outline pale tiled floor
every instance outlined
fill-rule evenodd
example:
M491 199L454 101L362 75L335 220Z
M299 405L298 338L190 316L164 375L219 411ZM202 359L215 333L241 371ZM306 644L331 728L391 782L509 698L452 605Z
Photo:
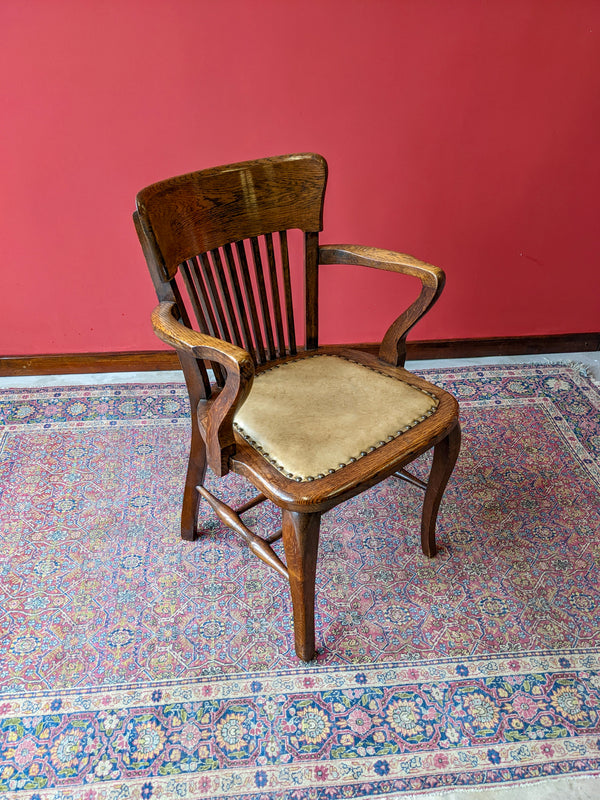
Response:
M402 794L402 800L480 800L600 800L600 775L547 779L513 787L493 788L475 788L441 792L431 792L408 796ZM39 386L78 385L126 383L144 383L182 381L182 374L178 371L161 371L163 372L111 373L72 375L9 377L0 378L0 388L25 388ZM594 379L600 382L600 352L586 352L507 357L489 357L473 359L455 359L407 362L407 369L443 368L473 365L536 363L572 363L583 364ZM392 800L392 796L386 797L379 795L376 800Z
M581 776L576 778L568 777L553 779L545 779L535 782L501 788L475 788L446 792L429 792L416 795L402 795L400 800L600 800L600 776ZM378 796L376 800L388 800L387 797ZM400 796L389 796L389 800L396 800Z

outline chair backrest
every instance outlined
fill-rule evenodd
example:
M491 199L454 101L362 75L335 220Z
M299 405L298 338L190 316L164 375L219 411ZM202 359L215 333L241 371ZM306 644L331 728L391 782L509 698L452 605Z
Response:
M318 346L318 233L322 228L323 199L327 176L327 164L320 155L307 153L282 156L233 164L183 175L151 185L137 194L134 220L159 299L176 301L183 323L191 327L193 315L200 331L240 346L250 353L257 365L297 352L298 345L295 325L287 230L298 229L304 232L305 346L310 350Z

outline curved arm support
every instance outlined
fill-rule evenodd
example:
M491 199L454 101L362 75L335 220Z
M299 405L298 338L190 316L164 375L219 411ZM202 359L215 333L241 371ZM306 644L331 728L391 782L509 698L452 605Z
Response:
M400 273L419 278L422 284L421 292L418 297L389 327L382 341L378 358L396 366L403 366L406 358L406 336L419 319L431 308L441 294L445 281L445 275L442 269L421 261L411 256L382 249L356 245L324 245L319 248L319 263L324 264L345 264L365 266Z
M197 415L199 429L206 446L208 464L216 475L221 476L229 472L229 459L235 452L233 421L236 410L245 400L252 386L254 374L254 364L249 353L233 344L198 332L186 327L177 320L179 313L176 303L163 301L152 311L152 324L157 337L173 347L181 354L222 364L226 373L225 386L218 393L214 392L210 399L199 401L197 408L191 411Z

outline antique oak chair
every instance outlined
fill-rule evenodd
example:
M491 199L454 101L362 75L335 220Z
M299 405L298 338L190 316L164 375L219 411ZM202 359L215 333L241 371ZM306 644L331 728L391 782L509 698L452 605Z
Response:
M460 450L458 404L450 394L404 370L406 334L439 297L445 281L443 271L406 255L362 246L318 245L328 164L317 154L297 154L245 162L196 172L156 183L139 192L134 220L159 300L151 318L157 336L177 350L189 392L192 416L191 443L180 528L183 539L195 539L199 497L204 498L224 524L235 530L257 556L290 581L296 654L306 662L315 656L314 604L317 555L321 514L392 475L425 490L421 529L422 549L427 556L436 555L435 528L440 501ZM368 266L420 278L421 294L388 328L376 357L360 350L318 346L318 276L320 264ZM260 494L239 508L231 509L203 486L207 464L218 477L233 471L252 482ZM305 344L297 342L291 277L292 247L287 245L290 228L304 232ZM282 509L282 530L261 539L244 524L240 515L267 498ZM426 483L404 469L410 462L434 447L430 477ZM286 566L270 545L282 536Z

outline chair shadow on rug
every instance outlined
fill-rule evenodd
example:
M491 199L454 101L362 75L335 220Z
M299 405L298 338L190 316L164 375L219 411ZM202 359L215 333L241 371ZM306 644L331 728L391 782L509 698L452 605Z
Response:
M134 221L160 302L151 316L157 337L177 349L189 393L192 421L191 443L181 518L182 538L195 539L199 498L205 498L222 522L238 533L253 553L289 580L293 608L295 647L298 658L309 662L315 655L314 598L321 514L392 475L425 490L421 529L422 551L430 557L436 554L435 531L438 508L461 447L457 403L450 394L404 370L407 333L440 296L445 276L440 269L403 254L363 246L319 244L328 164L317 154L298 154L245 162L196 172L156 183L138 192ZM318 346L318 275L320 265L359 265L418 277L422 285L418 298L388 327L377 357L358 350ZM218 477L233 471L250 481L260 493L238 509L229 508L203 486L207 464ZM305 342L297 342L291 273L293 249L288 246L288 230L303 231ZM282 529L261 539L244 524L240 515L267 498L282 509ZM432 446L435 450L427 484L404 468ZM270 546L282 537L287 566Z

